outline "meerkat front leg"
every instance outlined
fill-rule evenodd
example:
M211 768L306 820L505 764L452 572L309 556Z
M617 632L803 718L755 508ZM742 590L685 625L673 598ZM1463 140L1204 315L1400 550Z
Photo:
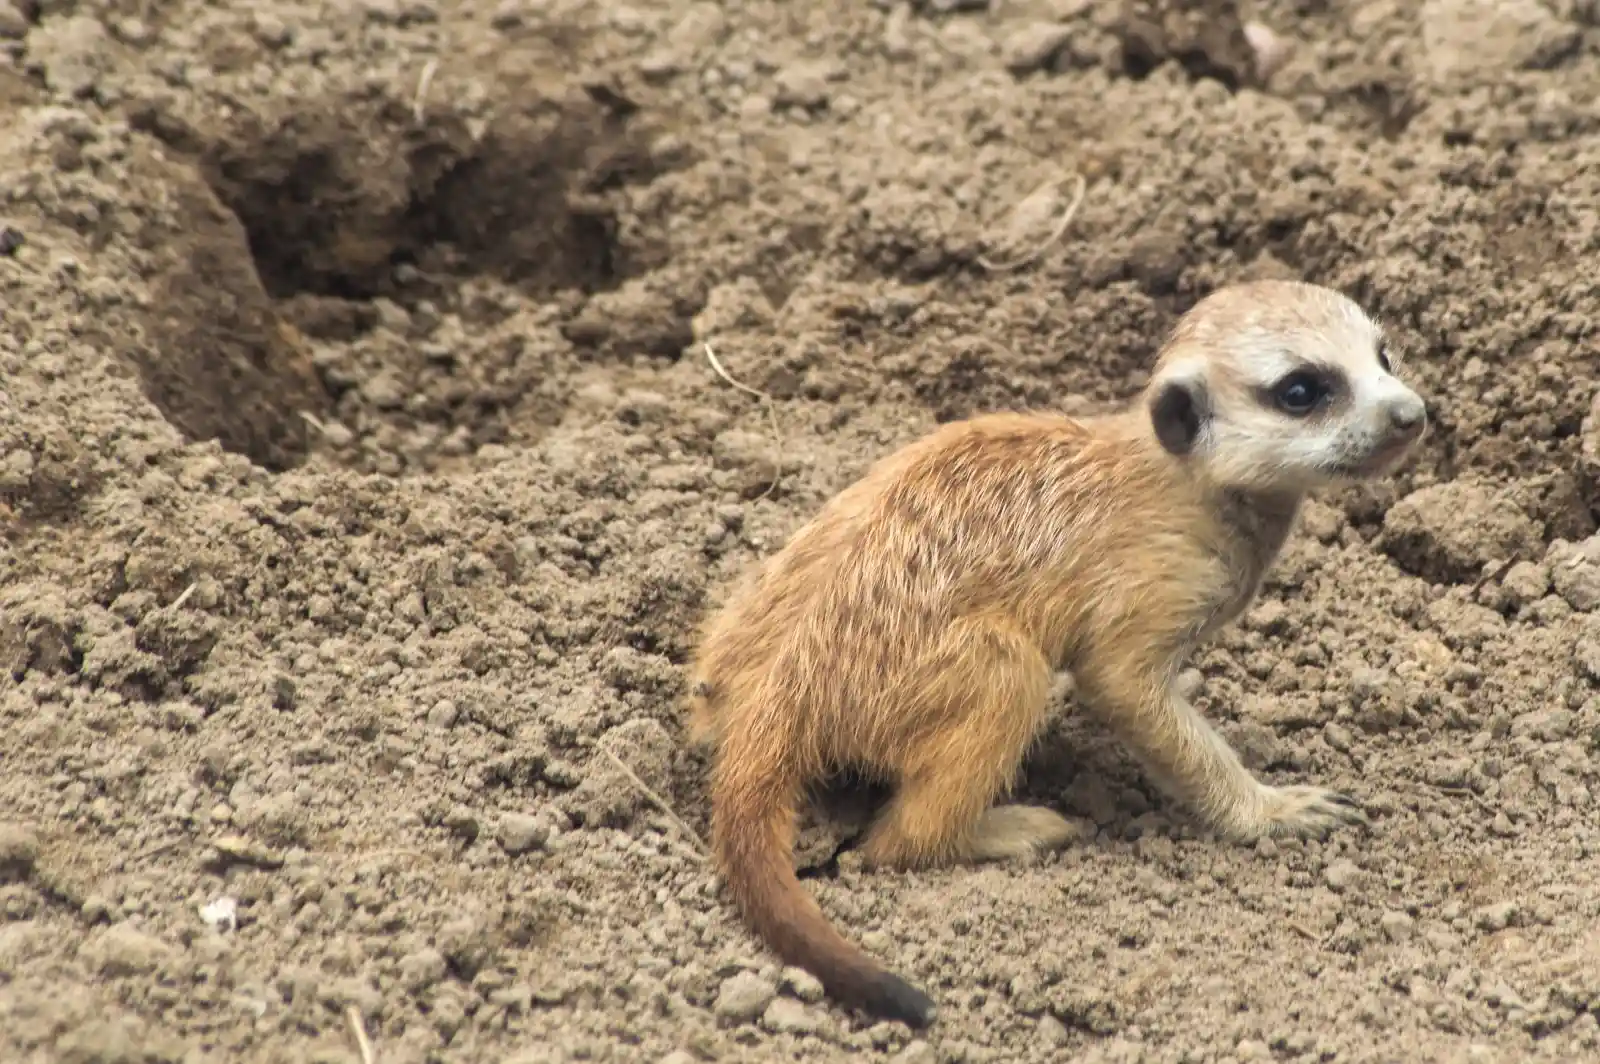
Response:
M1151 660L1150 656L1103 656L1092 661L1075 676L1089 704L1133 751L1159 785L1192 808L1210 826L1227 837L1244 840L1267 836L1322 836L1339 824L1363 821L1365 817L1356 801L1342 794L1314 786L1271 786L1258 781L1244 766L1228 743L1185 699L1175 687L1176 659Z
M958 622L925 658L903 691L905 717L923 724L894 759L898 783L896 796L870 829L861 851L867 866L924 867L937 864L1008 859L1057 848L1075 836L1070 823L1049 809L1019 805L990 805L1013 781L1044 720L1052 674L1046 659L1028 639L1001 622Z

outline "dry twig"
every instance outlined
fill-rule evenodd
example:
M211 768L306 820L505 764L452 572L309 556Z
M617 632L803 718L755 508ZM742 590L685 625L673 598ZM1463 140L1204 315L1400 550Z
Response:
M1297 921L1291 920L1286 922L1286 926L1309 941L1319 943L1322 941L1322 937L1303 925Z
M422 125L425 120L425 109L426 95L439 66L438 59L428 59L421 73L413 101L413 116L417 125Z
M767 412L773 436L774 451L772 480L760 498L767 498L776 491L782 474L782 442L774 402L768 394L744 384L732 377L723 366L709 343L705 342L703 346L708 361L713 371L727 383L737 389L756 398L763 403Z
M1087 181L1080 173L1077 178L1077 184L1073 199L1061 216L1053 230L1040 244L1017 260L1007 263L995 263L983 256L979 256L976 261L982 267L991 272L1010 272L1020 269L1033 263L1060 240L1076 215L1082 204L1086 194Z
M375 1064L376 1058L374 1048L367 1034L360 1012L355 1005L348 1005L346 1012L348 1021L354 1035L363 1064Z
M668 803L655 792L615 753L602 747L600 752L610 759L620 772L636 787L638 791L660 810L677 828L693 846L697 855L704 859L706 855L706 848L696 832L672 809Z

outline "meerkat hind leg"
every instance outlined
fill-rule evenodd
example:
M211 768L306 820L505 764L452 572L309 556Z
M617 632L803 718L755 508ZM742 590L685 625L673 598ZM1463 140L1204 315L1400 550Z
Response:
M1228 837L1247 840L1264 836L1321 836L1337 826L1366 820L1357 802L1345 795L1315 786L1273 787L1254 778L1227 742L1177 691L1156 672L1110 661L1078 678L1090 703L1096 705L1111 727L1169 792L1191 806L1210 826Z
M918 704L936 709L940 723L907 751L899 767L898 791L868 832L861 851L868 866L923 867L936 864L1008 859L1059 847L1076 836L1066 819L1045 808L1016 805L990 805L1013 781L1043 720L1052 672L1038 649L1022 636L997 625L955 625L939 648L925 659L924 682L907 692Z

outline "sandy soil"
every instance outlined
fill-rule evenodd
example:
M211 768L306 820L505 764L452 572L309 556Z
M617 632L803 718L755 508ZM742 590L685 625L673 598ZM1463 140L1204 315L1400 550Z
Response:
M1600 277L1600 7L1592 0L1286 0L1246 10L1296 44L1288 64L1260 83L1233 4L1040 0L656 2L0 0L0 978L0 1059L31 1062L360 1061L351 1008L383 1063L447 1061L1572 1061L1600 1047L1600 408L1594 408ZM704 764L682 747L676 706L691 627L734 577L875 458L939 420L1006 405L1093 407L1137 389L1162 329L1211 287L1267 274L1340 285L1384 318L1432 407L1436 431L1401 477L1315 505L1254 612L1193 663L1195 697L1272 780L1325 782L1361 796L1375 822L1320 843L1228 847L1202 837L1065 698L1023 790L1081 819L1084 841L1035 865L869 876L838 852L849 820L819 819L800 864L833 919L941 1000L942 1022L921 1037L833 1010L743 931L692 844L618 767L619 760L702 835ZM774 396L773 413L711 372L702 338L737 379ZM1047 241L1083 178L1083 205L1057 242Z

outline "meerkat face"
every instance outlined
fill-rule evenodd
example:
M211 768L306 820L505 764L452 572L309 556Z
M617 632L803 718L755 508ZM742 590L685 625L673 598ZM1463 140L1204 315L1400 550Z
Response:
M1383 331L1351 300L1327 288L1295 282L1257 282L1222 290L1201 301L1177 325L1147 390L1147 407L1157 439L1167 451L1193 464L1221 486L1259 490L1305 490L1385 475L1399 465L1426 431L1425 402L1397 376Z

